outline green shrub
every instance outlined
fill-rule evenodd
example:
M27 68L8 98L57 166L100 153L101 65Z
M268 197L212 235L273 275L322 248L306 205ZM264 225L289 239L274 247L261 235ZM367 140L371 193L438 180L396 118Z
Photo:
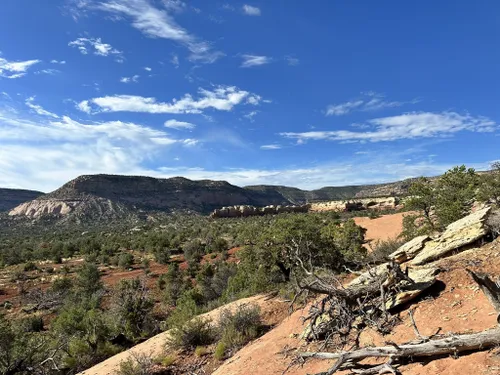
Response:
M133 266L134 262L134 256L130 253L124 253L119 256L118 265L120 267L123 269L128 269Z
M40 332L44 330L44 323L41 316L31 316L21 320L20 325L21 326L23 331L26 332Z
M260 316L260 308L256 305L239 305L233 313L228 308L221 313L219 324L221 334L221 338L220 342L224 343L225 350L235 350L245 345L245 344L259 336L262 331L263 325Z
M214 352L214 358L219 361L223 360L225 356L226 348L226 346L224 342L222 341L220 341L217 345Z
M38 269L35 263L30 261L31 262L27 262L24 266L23 269L25 272L34 271Z
M181 349L187 351L193 351L196 347L209 345L215 342L216 338L216 331L211 321L197 317L180 326L173 328L172 333L166 343L173 349Z
M207 347L203 346L197 346L194 352L197 357L201 357L206 355L208 352L208 351Z
M132 353L132 355L125 361L120 362L120 368L117 373L117 375L151 375L154 366L154 362L152 358L144 354L140 354Z

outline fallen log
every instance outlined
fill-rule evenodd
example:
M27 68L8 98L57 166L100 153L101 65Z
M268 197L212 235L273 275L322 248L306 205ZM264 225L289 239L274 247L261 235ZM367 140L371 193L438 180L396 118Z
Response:
M334 353L326 352L303 352L296 354L300 358L338 359L336 363L327 371L316 375L331 375L340 370L350 368L354 373L363 374L381 374L390 373L395 374L399 373L393 366L393 362L403 358L410 359L422 357L437 357L445 355L456 355L460 353L481 350L486 350L500 345L500 327L481 332L469 334L453 334L449 336L437 339L431 339L421 336L416 325L411 312L410 317L419 342L399 344L393 343L387 346L375 347L368 347L347 351L342 351ZM496 283L490 279L488 275L467 270L473 279L477 283L500 317L500 283ZM374 366L362 371L357 363L368 358L389 358L388 362Z
M488 349L495 346L500 345L500 327L486 331L472 334L456 335L440 339L432 340L422 343L397 345L377 347L368 347L352 351L332 353L324 352L304 352L297 354L302 358L341 359L345 362L350 361L359 361L368 358L377 358L384 357L388 358L431 357L449 354L457 354L463 352L481 349L482 350Z

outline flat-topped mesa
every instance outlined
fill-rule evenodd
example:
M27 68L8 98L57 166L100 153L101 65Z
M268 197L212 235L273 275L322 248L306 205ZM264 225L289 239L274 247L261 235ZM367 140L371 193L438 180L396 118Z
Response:
M275 214L288 213L304 213L308 212L311 206L310 204L296 206L296 205L289 206L271 205L263 207L259 207L244 205L237 206L223 207L220 209L215 209L210 215L211 218L229 218L240 217L259 216Z

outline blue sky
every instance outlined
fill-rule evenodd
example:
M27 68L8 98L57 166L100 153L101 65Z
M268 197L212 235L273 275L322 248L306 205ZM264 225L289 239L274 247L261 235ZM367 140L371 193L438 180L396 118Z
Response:
M50 191L80 174L100 173L220 179L242 186L253 184L282 184L304 188L392 181L421 175L436 175L462 162L482 170L498 157L499 85L500 3L492 1L435 2L367 1L256 1L246 2L158 0L2 0L0 15L0 186L26 188Z

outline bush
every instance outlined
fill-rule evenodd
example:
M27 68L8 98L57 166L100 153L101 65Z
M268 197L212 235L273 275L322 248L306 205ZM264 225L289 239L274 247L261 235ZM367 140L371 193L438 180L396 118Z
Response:
M224 345L225 350L235 350L243 346L253 339L259 336L262 330L263 326L260 316L260 308L256 305L241 305L232 313L228 308L221 313L219 324L221 335L221 341Z
M197 317L180 326L173 328L171 337L167 339L167 344L174 349L181 349L187 351L193 351L196 347L209 345L215 342L216 338L216 331L211 321Z
M208 353L208 349L204 346L198 346L197 348L196 346L195 352L194 352L197 357L201 357L207 354Z
M118 265L120 267L125 270L128 269L133 266L134 262L134 256L130 253L124 253L119 256Z
M384 262L388 260L388 256L397 250L401 246L406 242L406 240L394 238L396 239L381 240L377 241L373 247L372 252L368 254L367 258L368 262L373 263L380 263Z
M225 358L226 346L224 342L222 341L220 341L217 345L215 349L214 356L215 359L219 361L223 360Z
M24 332L40 332L44 330L44 324L41 316L31 316L21 320L20 324Z
M76 281L76 285L80 293L86 296L89 296L102 290L104 287L100 279L100 273L98 267L94 264L90 263L86 263L79 269Z
M27 262L24 266L23 268L24 272L34 271L38 269L35 263L33 262Z
M151 357L144 354L139 354L133 353L127 360L120 363L120 368L117 373L119 375L151 375L154 366L154 362Z
M143 281L139 279L126 280L122 279L114 291L112 311L115 313L117 325L129 339L135 339L142 336L148 336L154 332L153 320L151 313L155 302L150 298L148 289Z

